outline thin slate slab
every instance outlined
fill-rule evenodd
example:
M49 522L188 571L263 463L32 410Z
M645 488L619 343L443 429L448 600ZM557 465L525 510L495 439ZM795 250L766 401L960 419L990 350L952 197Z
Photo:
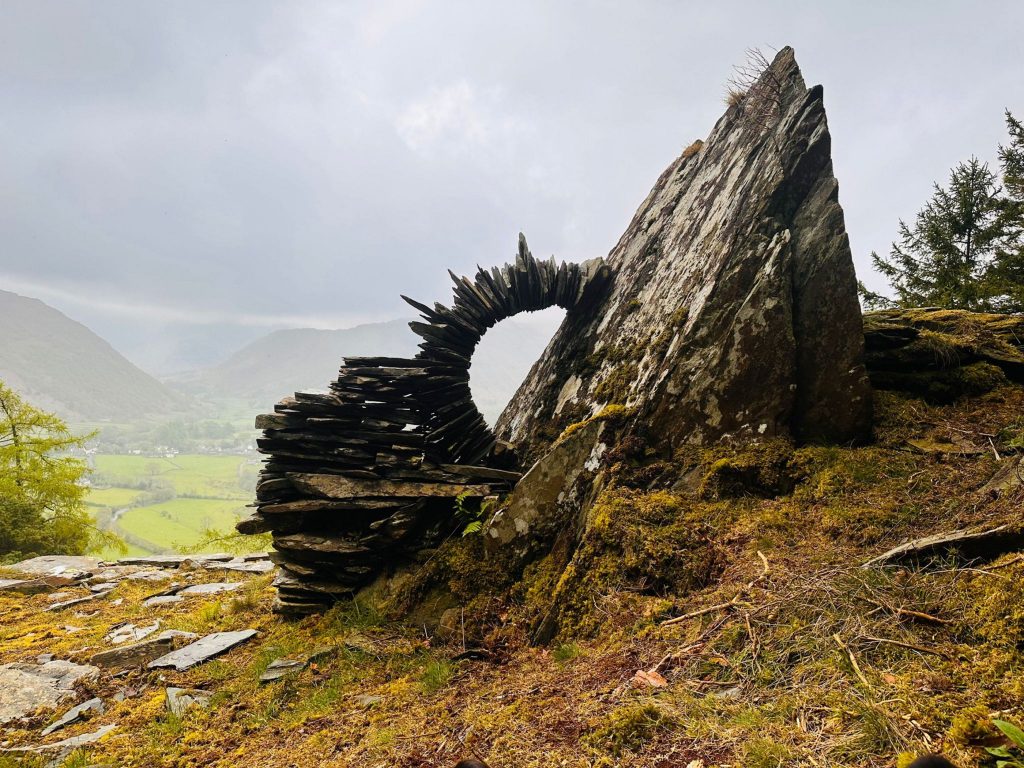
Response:
M242 586L242 582L215 582L192 585L181 590L177 594L182 596L205 595L210 595L233 591Z
M166 569L147 569L134 572L127 575L126 578L133 581L164 581L173 577Z
M48 744L33 746L8 748L0 750L0 752L15 753L36 753L57 751L62 752L69 752L81 746L99 741L116 728L116 725L111 724L102 726L95 731Z
M46 608L47 611L56 611L61 610L88 602L101 598L107 595L112 590L108 590L101 592L93 593L83 597L75 598L70 600L54 603Z
M306 665L306 661L282 658L278 658L273 660L259 678L260 683L272 682L280 679L288 675L296 673L304 669Z
M112 628L104 638L109 642L115 645L119 645L130 642L137 642L142 640L155 632L159 629L161 623L158 618L153 624L145 626L137 626L132 623L123 624Z
M171 555L155 555L121 558L117 562L122 565L134 565L167 568L177 568L186 562L202 565L207 562L226 561L233 559L232 555L224 553L216 554L192 555L179 554Z
M251 628L246 630L212 633L184 647L160 657L148 664L148 668L172 668L181 671L211 659L256 636L257 632Z
M121 669L134 666L139 666L165 655L173 649L177 640L193 640L199 636L194 633L172 630L166 630L155 637L149 638L139 642L96 653L90 659L90 663L105 669Z
M51 592L60 588L72 585L78 582L80 578L58 575L48 575L25 579L0 579L0 591L15 592L27 595Z
M272 571L275 566L267 557L257 560L248 560L240 557L224 562L205 563L203 567L209 570L223 570L239 572L263 574Z
M161 605L172 604L184 601L184 598L175 594L173 595L158 595L148 598L142 602L145 607L156 607Z
M76 576L85 574L97 569L102 561L98 558L85 556L45 555L24 560L6 567L16 572L43 576L54 575Z
M42 730L41 735L46 736L56 731L78 722L87 718L93 714L102 714L105 709L101 698L92 698L68 710L65 714Z

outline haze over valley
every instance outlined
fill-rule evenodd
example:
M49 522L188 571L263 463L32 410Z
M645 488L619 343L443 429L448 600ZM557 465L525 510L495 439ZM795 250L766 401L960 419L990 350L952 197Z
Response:
M216 534L228 532L245 513L253 494L260 460L255 448L254 416L295 391L325 389L345 355L411 356L418 350L406 318L343 329L285 328L264 333L209 366L168 374L146 372L85 326L39 300L0 290L0 313L6 331L0 335L0 378L32 402L67 419L74 430L95 433L84 452L92 470L86 502L102 528L119 535L133 555L174 551L182 548L217 549ZM471 386L480 409L492 424L556 328L562 313L549 311L503 323L487 335L474 359ZM115 557L119 550L110 547L104 554ZM227 338L231 329L219 325Z

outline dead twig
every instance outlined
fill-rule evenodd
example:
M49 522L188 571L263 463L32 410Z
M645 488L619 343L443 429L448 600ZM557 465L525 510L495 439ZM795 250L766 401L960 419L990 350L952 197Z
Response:
M769 572L769 562L766 556L759 549L756 553L762 563L763 569L760 575L745 585L731 600L692 611L688 613L662 622L661 626L674 625L693 618L721 610L729 610L740 604L743 596L762 580L766 578Z
M878 609L887 610L898 616L905 616L936 624L947 625L954 623L951 620L945 619L923 612L900 607L887 605L870 598L861 597L862 600L878 607Z
M853 652L842 639L838 633L834 633L832 637L841 650L845 652L857 677L868 690L873 690L871 685L864 674Z
M664 621L661 626L667 626L676 624L687 620L693 618L720 610L731 608L740 603L740 594L737 594L728 602L717 604L693 611L671 619Z
M948 429L963 433L981 436L991 438L997 437L997 435L995 434L966 429L953 426L949 424L942 424L942 426Z
M919 652L938 656L942 658L948 659L949 655L935 648L931 648L914 644L887 638L883 638L865 635L860 635L861 639L882 644L888 644Z
M975 569L974 570L986 572L1007 567L1015 564L1024 560L1024 555L1018 555L1005 562L988 566Z

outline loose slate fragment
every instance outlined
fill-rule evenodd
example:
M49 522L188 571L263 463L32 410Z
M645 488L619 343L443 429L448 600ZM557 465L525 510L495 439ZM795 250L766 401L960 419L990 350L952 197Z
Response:
M72 599L55 603L46 608L47 611L59 611L104 597L110 593L110 589L104 591L90 594L86 596Z
M125 646L96 653L90 659L90 663L96 666L107 669L122 669L135 666L140 666L167 654L174 646L177 641L191 640L198 637L195 633L172 630L166 630L155 637Z
M112 644L118 645L129 642L138 642L157 631L161 623L159 619L150 625L139 627L131 623L120 625L111 629L105 639Z
M257 632L251 629L246 630L212 633L184 647L156 659L148 664L148 668L172 668L181 671L211 659L256 636Z
M264 553L261 558L257 560L238 557L226 562L205 563L203 567L209 570L224 570L251 573L267 573L273 570L274 566Z
M242 582L215 582L192 585L181 590L177 593L180 596L211 595L234 591L242 586Z
M296 673L305 668L306 662L298 660L279 658L271 662L259 678L259 683L265 683L278 680L288 675Z
M143 606L148 607L157 607L163 605L173 604L183 602L184 598L176 594L169 595L158 595L148 598L143 601Z
M176 717L182 717L189 708L195 706L206 709L212 697L212 693L198 689L187 689L175 687L168 687L165 692L167 709Z
M28 579L0 579L0 591L15 592L28 595L51 592L62 587L73 585L79 582L79 578L56 575L58 576L44 576Z
M234 557L229 554L219 554L187 555L154 555L120 558L118 564L162 567L167 568L177 568L186 562L190 562L201 565L207 562L222 561L229 561Z
M101 562L99 558L83 556L53 555L44 555L21 561L6 567L19 573L47 576L59 575L73 577L84 577L97 568Z
M117 728L113 723L101 727L95 731L48 744L0 749L0 752L13 753L39 753L52 752L67 753L77 748L100 740Z
M53 732L85 719L93 714L99 714L104 712L104 706L102 700L98 698L92 698L74 707L69 710L57 720L42 730L41 735L46 736Z

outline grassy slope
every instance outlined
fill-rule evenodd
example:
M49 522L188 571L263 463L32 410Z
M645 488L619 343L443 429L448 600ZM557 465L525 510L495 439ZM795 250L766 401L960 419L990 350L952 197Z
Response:
M373 599L294 624L270 615L270 577L255 579L242 599L180 604L156 610L167 626L202 631L256 627L260 637L220 659L186 672L103 677L88 690L110 701L108 712L67 734L117 722L118 732L76 760L117 765L445 767L475 749L496 768L627 766L684 766L698 758L708 765L892 766L898 753L944 749L962 766L978 765L991 713L1024 722L1024 566L1013 554L972 569L952 562L938 569L871 571L857 567L862 560L910 537L961 527L1018 522L1024 491L995 498L977 492L997 467L988 435L1002 457L1024 445L1024 387L1009 387L944 408L882 394L877 444L859 449L766 447L755 451L627 460L611 470L625 486L642 471L668 478L696 460L701 491L617 491L595 506L593 529L616 535L590 546L574 577L550 587L544 561L528 573L525 585L505 592L494 562L480 561L472 537L447 546L434 560L463 604L470 638L480 637L489 659L455 661L463 646L458 629L450 642L425 642L419 628L387 620ZM155 612L139 605L152 586L123 584L115 595L125 602L73 620L82 632L60 630L65 620L43 611L47 598L0 596L0 662L30 660L43 651L83 661L117 621L151 621ZM713 556L716 576L703 588L642 584L643 556L664 557L658 544L681 534L651 511L669 508L702 525L692 554ZM524 635L556 588L572 604L561 634L549 648L529 648ZM307 653L328 644L338 651L290 680L260 687L256 679L273 657ZM729 466L751 468L765 487L778 479L780 467L799 481L778 496L737 495L723 479ZM163 689L168 683L217 691L211 708L173 719L164 710ZM966 452L935 456L908 451L906 439L923 436L956 440ZM658 689L630 682L640 669L655 669L668 683ZM14 744L37 742L38 729L5 734ZM665 619L709 609L670 626ZM382 696L375 704L359 700L359 695ZM117 691L129 692L124 702L111 701Z
M238 484L239 466L243 460L239 456L219 455L181 455L170 458L156 458L132 455L98 455L96 459L96 471L106 477L135 479L152 476L171 483L178 495L243 499L249 499L251 495L243 490Z

